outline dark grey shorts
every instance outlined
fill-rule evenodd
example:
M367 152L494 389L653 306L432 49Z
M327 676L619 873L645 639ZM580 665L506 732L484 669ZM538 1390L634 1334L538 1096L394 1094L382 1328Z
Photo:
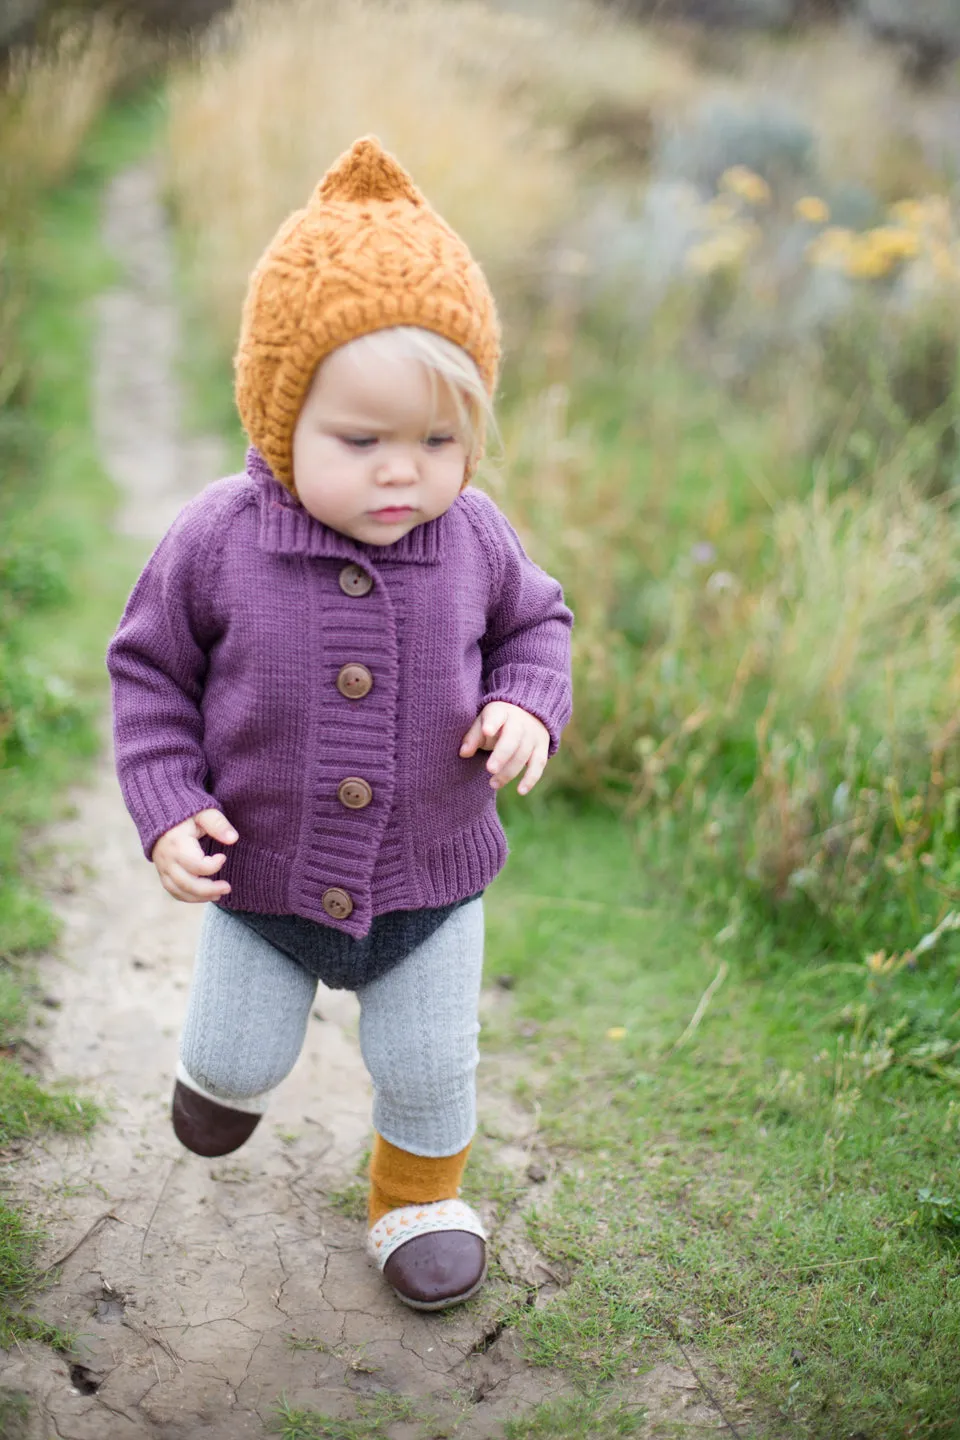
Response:
M355 990L377 979L403 960L431 936L455 910L477 898L482 891L446 906L416 910L391 912L375 917L367 936L356 939L330 927L297 915L276 915L234 910L229 912L331 989Z

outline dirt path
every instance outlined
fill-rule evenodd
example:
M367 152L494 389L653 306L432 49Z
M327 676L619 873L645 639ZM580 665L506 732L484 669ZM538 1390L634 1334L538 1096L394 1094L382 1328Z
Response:
M369 1138L369 1087L356 1042L356 1006L352 995L320 991L302 1059L251 1143L235 1156L213 1164L182 1151L168 1126L169 1091L200 909L171 901L143 861L105 752L71 819L52 835L51 896L64 925L59 958L43 962L39 979L51 1005L36 1036L51 1077L63 1077L105 1105L107 1116L88 1141L53 1140L22 1166L21 1196L48 1229L47 1264L61 1263L58 1280L37 1301L41 1316L78 1334L69 1360L35 1345L0 1358L2 1384L28 1393L34 1405L31 1440L260 1440L273 1426L277 1399L344 1417L354 1415L358 1396L408 1396L419 1421L443 1415L444 1425L394 1424L390 1435L501 1436L504 1420L564 1390L557 1377L525 1367L493 1320L508 1295L545 1304L550 1280L512 1220L495 1237L501 1273L478 1301L444 1318L419 1316L395 1302L363 1255L364 1226L331 1207L325 1196L350 1182ZM221 472L217 444L184 439L175 373L178 338L168 239L152 171L140 167L118 176L105 197L106 238L125 268L124 284L101 298L96 373L97 424L105 459L124 498L118 524L127 532L154 540L186 498ZM480 1106L506 1141L499 1161L523 1168L523 1118L497 1095L490 1063ZM676 1420L692 1402L690 1374L662 1365L644 1382L642 1400ZM684 1418L695 1423L712 1417L696 1403Z

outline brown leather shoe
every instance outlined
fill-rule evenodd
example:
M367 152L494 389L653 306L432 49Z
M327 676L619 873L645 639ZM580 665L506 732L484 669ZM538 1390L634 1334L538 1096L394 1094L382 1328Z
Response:
M416 1236L394 1250L383 1267L383 1275L402 1301L413 1308L424 1310L440 1310L460 1303L472 1297L480 1288L486 1276L486 1244L480 1236L465 1231L445 1230Z
M262 1118L260 1114L238 1110L203 1096L178 1080L175 1084L172 1106L172 1118L174 1131L183 1145L194 1153L206 1157L217 1157L233 1152L245 1143Z

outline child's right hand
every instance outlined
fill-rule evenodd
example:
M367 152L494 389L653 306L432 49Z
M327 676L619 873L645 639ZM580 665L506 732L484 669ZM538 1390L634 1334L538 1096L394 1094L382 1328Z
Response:
M156 841L151 856L164 887L175 899L192 903L209 901L230 893L231 886L226 882L203 878L215 874L226 861L223 853L207 856L199 844L200 836L207 835L224 844L234 844L239 837L224 815L214 808L208 808L171 828Z

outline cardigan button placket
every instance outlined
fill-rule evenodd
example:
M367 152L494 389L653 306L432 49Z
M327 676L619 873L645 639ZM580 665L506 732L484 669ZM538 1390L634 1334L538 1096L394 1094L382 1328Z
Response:
M358 777L348 777L342 781L338 787L337 794L340 801L347 809L356 810L364 809L371 803L373 796L372 788L366 780Z
M304 896L338 927L371 922L370 886L384 824L394 790L393 776L386 761L394 728L397 685L396 624L391 601L374 573L344 557L333 572L338 583L318 617L316 668L322 671L335 655L332 677L338 693L353 705L333 703L312 777L314 789L311 820L310 857L304 873Z
M340 668L337 678L337 688L344 697L350 699L359 699L365 697L373 687L373 676L367 667L359 663L349 663Z
M338 579L340 589L350 597L361 597L367 595L373 587L373 579L361 566L352 563L345 566L340 572Z
M327 915L336 920L344 920L349 917L354 908L352 900L345 890L338 887L331 887L324 892L321 901L322 907Z

